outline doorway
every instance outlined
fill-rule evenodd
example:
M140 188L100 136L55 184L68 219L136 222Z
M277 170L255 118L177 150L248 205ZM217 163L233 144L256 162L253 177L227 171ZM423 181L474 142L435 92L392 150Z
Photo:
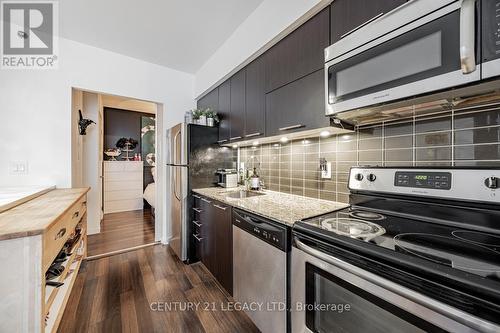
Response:
M164 213L162 207L157 207L156 202L161 202L161 189L165 182L161 165L163 141L160 135L163 106L158 103L73 88L72 96L72 187L90 187L87 206L88 224L88 234L87 254L89 259L102 257L156 244L161 239ZM78 125L81 113L83 118L94 122L87 130L85 135L81 135Z

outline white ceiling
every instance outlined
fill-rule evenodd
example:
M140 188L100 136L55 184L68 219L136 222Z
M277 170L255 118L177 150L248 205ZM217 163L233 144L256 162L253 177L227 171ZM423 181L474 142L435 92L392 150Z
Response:
M195 73L244 20L248 17L263 0L103 0L60 0L60 31L62 37L150 62L186 72Z

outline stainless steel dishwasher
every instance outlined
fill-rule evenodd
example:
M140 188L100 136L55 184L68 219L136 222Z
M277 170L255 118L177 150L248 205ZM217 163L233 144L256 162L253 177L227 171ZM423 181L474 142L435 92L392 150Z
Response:
M287 226L277 224L260 217L239 210L233 209L233 296L236 302L241 302L240 304L248 315L260 330L264 333L270 332L275 333L286 332L287 320L287 313L286 309L287 303L286 275L287 259Z

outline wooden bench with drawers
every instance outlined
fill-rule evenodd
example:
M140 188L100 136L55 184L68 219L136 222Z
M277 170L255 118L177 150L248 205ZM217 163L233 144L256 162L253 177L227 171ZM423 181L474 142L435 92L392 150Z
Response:
M0 332L55 332L63 315L66 304L82 261L86 257L87 209L87 188L79 189L55 189L8 210L0 213L0 288ZM61 273L50 281L63 282L61 287L46 286L46 272L66 245L68 257L60 259Z

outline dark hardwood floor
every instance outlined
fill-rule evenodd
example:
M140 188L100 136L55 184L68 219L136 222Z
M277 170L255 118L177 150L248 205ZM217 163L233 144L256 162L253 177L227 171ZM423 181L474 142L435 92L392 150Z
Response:
M154 242L154 221L150 209L115 213L105 214L101 226L101 233L88 236L88 246L87 255L90 256L98 255L110 252L117 251Z
M168 246L156 245L137 250L84 262L76 280L60 325L58 332L231 332L258 332L257 328L243 312L233 311L224 311L231 300L218 287L216 282L203 265L199 263L188 265L182 263ZM155 302L171 305L171 311L153 311L150 306L157 307ZM202 305L197 309L174 309L173 305L184 306L189 303ZM203 305L210 301L209 310L204 310ZM211 308L212 301L215 306L215 310Z

